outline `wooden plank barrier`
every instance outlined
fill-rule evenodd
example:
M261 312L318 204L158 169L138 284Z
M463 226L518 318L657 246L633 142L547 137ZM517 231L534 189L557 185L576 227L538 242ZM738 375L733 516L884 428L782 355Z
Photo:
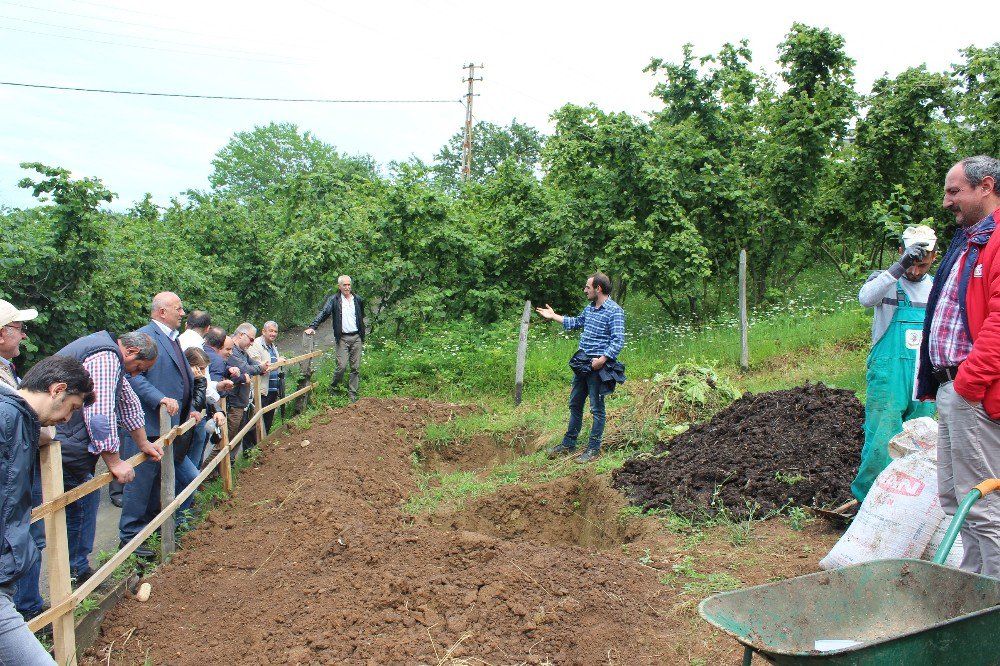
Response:
M160 497L161 507L165 504L169 505L175 498L175 464L173 450L165 448L160 463ZM166 564L175 551L175 541L176 519L172 511L164 519L160 533L161 561ZM160 423L159 432L171 431L171 418L165 406L161 405L159 411Z
M313 382L265 408L260 408L259 377L255 377L254 388L258 410L231 441L228 436L228 428L223 426L220 450L191 483L175 496L173 453L169 446L179 437L198 423L192 418L177 426L170 427L170 419L165 407L160 406L160 433L167 432L157 440L164 446L164 455L161 461L161 510L151 522L74 591L71 583L65 509L68 504L92 492L98 492L112 480L111 472L104 473L68 492L64 492L60 442L56 441L40 449L43 503L32 511L31 522L45 519L48 560L50 608L31 620L27 625L34 632L51 623L53 627L53 650L57 664L72 666L77 665L74 610L101 584L150 536L162 526L161 553L163 562L167 562L174 551L174 516L179 506L195 492L214 470L218 468L225 492L232 493L233 484L230 454L242 441L251 428L258 428L258 443L265 441L261 432L263 415L314 390L317 385ZM272 368L310 361L323 352L312 352L274 364ZM148 460L147 454L140 453L127 460L134 468ZM225 414L225 399L220 404Z

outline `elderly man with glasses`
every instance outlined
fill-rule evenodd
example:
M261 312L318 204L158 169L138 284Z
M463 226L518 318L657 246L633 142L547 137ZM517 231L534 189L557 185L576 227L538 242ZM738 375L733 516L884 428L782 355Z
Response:
M13 360L20 355L20 345L28 336L28 322L33 320L39 315L36 309L20 309L5 300L0 300L0 383L16 391L21 384ZM17 591L13 599L15 606L25 619L30 620L45 610L45 604L39 588L39 580L42 560L38 559L27 571L18 584ZM42 503L40 467L36 459L32 484L32 496L33 508ZM43 523L39 521L31 525L30 533L39 551L43 550L46 544ZM54 431L52 427L43 427L41 431L41 441L44 445L51 441Z
M13 359L20 354L20 343L27 338L27 323L38 316L37 310L33 309L20 310L5 300L0 300L0 381L12 388L17 389L19 383Z
M239 325L232 335L233 347L231 355L226 362L229 367L238 369L239 375L232 378L234 385L225 395L227 399L227 416L229 436L232 440L245 423L249 406L252 402L251 389L251 378L256 375L265 375L269 372L270 362L258 363L250 358L247 351L253 343L257 333L256 327L246 322ZM238 455L239 450L248 450L256 445L254 428L250 430L237 448L233 455Z

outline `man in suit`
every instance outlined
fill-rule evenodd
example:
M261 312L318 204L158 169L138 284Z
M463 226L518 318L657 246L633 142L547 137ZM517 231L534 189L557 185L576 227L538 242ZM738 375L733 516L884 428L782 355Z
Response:
M159 362L143 372L128 379L143 408L147 438L154 441L160 437L159 409L162 404L170 415L172 427L189 418L200 420L200 413L190 411L194 376L177 340L179 327L185 313L180 298L173 292L161 292L153 298L151 309L151 322L140 330L152 337L159 350ZM125 487L119 530L121 542L126 543L139 533L160 510L159 493L160 465L150 460L136 467L134 481ZM175 473L178 486L183 488L197 476L199 470L185 457L177 464ZM137 444L129 437L125 443L125 458L140 452ZM141 547L136 552L141 558L154 556L151 550ZM191 504L193 496L180 507L181 512Z
M338 279L338 292L328 298L323 308L304 333L313 336L317 327L328 318L331 318L336 344L336 369L331 385L331 389L335 388L341 381L348 365L350 365L350 373L348 385L348 395L351 403L356 402L359 384L359 367L362 354L365 334L364 319L364 303L361 297L352 293L352 281L349 275L341 275Z

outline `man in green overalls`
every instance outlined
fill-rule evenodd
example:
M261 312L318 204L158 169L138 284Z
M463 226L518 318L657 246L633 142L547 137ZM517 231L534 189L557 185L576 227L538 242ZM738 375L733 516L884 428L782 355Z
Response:
M936 257L936 237L930 226L907 227L903 234L899 260L885 271L874 271L860 291L859 300L863 306L874 308L872 334L873 346L867 360L867 387L864 446L859 470L851 488L853 496L862 502L879 473L889 466L888 441L900 432L904 421L923 416L934 416L934 403L913 400L916 357L919 350L927 300L933 281L928 272Z

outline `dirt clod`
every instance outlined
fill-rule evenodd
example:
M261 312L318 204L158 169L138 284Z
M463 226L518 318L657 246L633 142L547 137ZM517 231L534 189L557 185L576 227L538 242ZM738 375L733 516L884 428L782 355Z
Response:
M614 474L614 485L625 492L634 504L645 508L669 508L679 514L694 518L704 518L725 511L734 518L759 517L787 505L827 507L841 503L850 497L850 485L858 468L863 440L864 408L851 391L830 388L820 383L757 395L747 394L709 420L661 444L654 456L631 459Z

